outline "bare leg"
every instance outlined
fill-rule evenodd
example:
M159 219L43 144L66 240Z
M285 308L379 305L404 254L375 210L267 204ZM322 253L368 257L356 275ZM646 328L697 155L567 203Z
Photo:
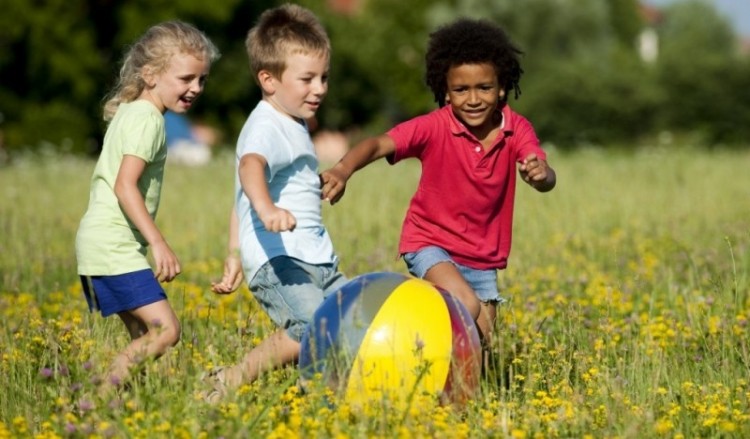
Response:
M148 326L126 311L127 312L118 313L118 316L126 327L130 336L131 341L132 341L142 336L148 332Z
M430 268L425 275L425 279L443 288L455 296L466 308L474 320L476 321L480 315L481 304L474 291L466 281L456 267L451 262L441 262Z
M482 303L479 315L476 321L480 334L483 338L483 345L487 348L491 346L493 341L495 320L496 320L497 308L496 304L492 303Z
M244 357L241 363L223 370L221 372L224 384L230 388L235 388L239 386L243 383L249 383L254 381L259 377L262 372L274 369L293 362L298 358L300 350L300 343L290 338L284 329L279 329L264 340Z
M118 314L126 327L131 338L131 343L116 356L110 367L107 379L103 384L105 392L114 389L130 377L130 368L145 358L158 357L165 353L168 348L178 343L181 331L180 324L167 300L163 300L136 309L124 312Z

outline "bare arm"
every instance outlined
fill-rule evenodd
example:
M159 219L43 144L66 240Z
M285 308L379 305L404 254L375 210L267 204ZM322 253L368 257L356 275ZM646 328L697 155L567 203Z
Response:
M383 157L393 154L395 151L395 144L389 136L384 134L380 136L366 139L359 143L353 148L335 165L321 174L322 198L326 200L330 200L331 205L337 203L344 194L347 182L353 173L374 161Z
M229 225L228 253L225 259L222 279L218 282L212 282L211 287L212 291L219 294L228 294L234 292L240 285L244 277L242 267L240 254L239 231L239 223L235 208L233 208L230 215Z
M153 220L147 210L144 199L137 187L137 183L146 166L146 162L141 158L131 155L124 155L115 182L114 191L120 205L126 215L144 237L152 249L155 265L155 273L158 280L168 282L174 279L181 271L180 263Z
M241 185L244 192L248 197L253 207L258 214L259 218L267 230L273 232L292 231L296 226L296 219L290 211L280 208L274 204L269 191L268 184L265 178L265 168L267 163L264 157L254 153L244 155L240 160L238 169Z

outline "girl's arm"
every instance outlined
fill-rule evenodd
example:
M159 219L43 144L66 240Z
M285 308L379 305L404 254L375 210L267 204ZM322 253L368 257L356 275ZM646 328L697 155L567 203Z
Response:
M123 211L144 237L151 247L155 265L155 274L158 280L168 282L174 279L181 271L180 263L161 233L146 208L144 199L137 187L137 183L146 166L146 162L138 157L126 154L123 157L114 186L114 192Z
M374 161L383 157L393 154L395 151L395 144L391 137L385 134L380 136L366 139L358 144L348 152L345 155L338 163L331 168L321 173L322 197L325 200L330 200L331 205L337 203L344 194L347 181L353 173Z

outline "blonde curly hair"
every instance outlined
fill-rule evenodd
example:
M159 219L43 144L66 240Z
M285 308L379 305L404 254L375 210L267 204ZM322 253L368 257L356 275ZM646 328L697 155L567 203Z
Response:
M132 102L140 96L146 85L142 73L145 67L150 67L154 72L159 73L166 70L173 55L181 53L193 54L196 58L212 63L220 57L220 53L216 47L206 35L192 25L181 21L168 21L153 26L131 46L125 55L121 66L117 83L106 99L103 109L103 117L105 121L110 121L114 116L120 103Z

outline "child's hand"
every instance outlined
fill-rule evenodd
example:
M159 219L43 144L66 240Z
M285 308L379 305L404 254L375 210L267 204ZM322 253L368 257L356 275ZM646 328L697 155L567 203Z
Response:
M272 205L267 208L258 212L259 217L267 231L275 232L293 231L296 226L296 219L292 213L285 209L280 208L274 205Z
M550 168L545 160L540 159L534 154L530 154L522 161L519 167L519 173L522 179L530 185L540 191L548 191L554 187L556 180L554 171Z
M158 281L163 282L171 282L181 271L181 269L179 261L169 246L166 241L161 241L152 245L152 252L155 265L155 275Z
M221 294L229 294L235 291L240 285L244 277L240 257L238 254L230 254L225 260L223 278L218 282L211 282L211 289L214 293Z
M320 174L321 190L321 199L325 201L329 201L331 205L333 205L338 202L345 193L347 178L340 172L334 168L331 168Z

